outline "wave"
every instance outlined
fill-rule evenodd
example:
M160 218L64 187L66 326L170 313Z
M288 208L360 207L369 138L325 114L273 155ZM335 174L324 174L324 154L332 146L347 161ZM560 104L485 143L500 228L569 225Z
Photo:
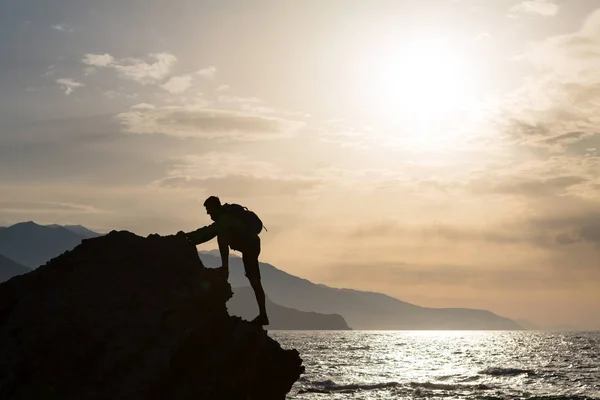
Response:
M350 351L367 350L371 350L371 347L367 345L368 346L351 346L344 349L345 350Z
M401 384L397 382L385 382L370 384L353 384L339 385L334 382L330 380L318 382L313 382L314 387L304 388L299 391L300 394L305 393L322 393L343 392L347 392L359 390L374 390L385 389L397 387Z
M359 390L377 390L395 388L403 386L408 386L394 381L369 384L350 384L340 385L330 380L312 382L312 387L306 387L300 390L299 393L322 393L345 392L351 392ZM426 382L411 382L407 385L414 389L420 390L423 389L453 391L476 391L491 390L493 387L483 384L449 384Z
M527 400L599 400L600 398L600 397L589 397L578 395L548 395L546 396L537 396L527 397Z
M531 375L535 375L535 372L532 370L530 370L515 368L490 367L478 372L480 374L494 376L515 376L523 374Z
M489 390L493 388L489 385L481 384L449 384L426 382L421 383L417 382L411 382L410 385L414 388L421 388L435 390L441 390L454 391L458 390L462 391L483 390Z
M464 376L458 379L459 382L471 382L476 381L480 379L480 377L476 375L472 375L474 376Z

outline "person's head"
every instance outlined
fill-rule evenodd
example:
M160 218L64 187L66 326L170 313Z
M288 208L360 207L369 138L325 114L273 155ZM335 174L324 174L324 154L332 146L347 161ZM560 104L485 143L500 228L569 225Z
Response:
M221 211L221 203L219 198L215 196L211 196L206 199L204 203L204 208L205 206L208 216L209 214L211 218L214 222L215 221L219 215Z

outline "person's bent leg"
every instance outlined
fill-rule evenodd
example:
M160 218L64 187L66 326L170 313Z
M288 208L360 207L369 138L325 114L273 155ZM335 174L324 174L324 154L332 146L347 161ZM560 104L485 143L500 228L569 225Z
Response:
M259 309L259 314L258 318L267 322L262 324L264 325L268 324L268 318L266 308L266 296L263 289L260 278L254 278L250 279L250 283L254 291L257 302Z
M223 272L226 280L228 278L229 272L229 247L232 238L230 234L226 233L222 233L218 235L217 240L222 263Z
M246 275L249 280L250 284L254 291L259 310L259 316L252 321L263 325L268 325L269 323L266 308L266 296L261 281L258 259L258 255L251 255L243 254L243 261L246 272Z

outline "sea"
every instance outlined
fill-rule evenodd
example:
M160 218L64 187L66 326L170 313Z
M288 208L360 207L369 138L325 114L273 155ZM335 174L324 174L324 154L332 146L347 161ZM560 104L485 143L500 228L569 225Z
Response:
M600 399L600 332L479 331L269 331L269 335L280 343L283 348L294 348L298 350L306 370L295 384L286 398L307 400L330 399L530 399L560 400L565 399Z

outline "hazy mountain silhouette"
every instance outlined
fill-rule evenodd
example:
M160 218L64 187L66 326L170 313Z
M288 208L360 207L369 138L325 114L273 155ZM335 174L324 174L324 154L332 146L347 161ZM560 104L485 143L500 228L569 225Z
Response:
M46 226L39 225L30 221L13 225L0 230L0 253L25 266L35 269L46 262L68 250L70 250L81 243L86 237L69 229L58 225Z
M60 225L54 224L48 226L53 227L60 227L64 228L85 238L93 238L98 237L103 235L101 234L93 231L81 225Z
M260 264L263 285L266 293L272 301L280 305L303 311L311 311L328 314L341 314L352 329L422 329L495 330L518 330L523 328L513 320L499 316L488 311L462 308L429 308L417 306L380 293L334 288L321 284L317 284L282 271L267 263ZM233 287L248 286L248 281L244 275L242 262L239 257L231 257L229 282ZM200 252L200 256L206 266L217 267L222 265L217 251Z
M348 330L350 329L342 316L338 314L326 314L311 312L300 311L295 309L282 306L272 302L267 296L266 305L270 322L268 329L293 330ZM258 309L256 305L255 296L251 287L246 286L244 287L238 287L233 289L234 295L227 303L227 307L230 315L239 316L250 321L257 315Z
M532 321L525 319L516 319L515 321L525 329L530 330L543 330L544 328L538 324Z
M14 276L21 275L32 271L33 270L12 260L0 254L0 283L8 280Z

